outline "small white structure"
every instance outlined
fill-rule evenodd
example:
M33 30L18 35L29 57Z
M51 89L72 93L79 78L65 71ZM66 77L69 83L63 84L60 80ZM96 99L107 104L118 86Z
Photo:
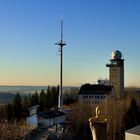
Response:
M29 127L32 128L36 128L38 125L38 119L37 114L37 110L39 106L40 105L35 105L37 106L34 106L30 108L29 107L30 115L31 116L27 117L26 121Z
M65 122L66 114L63 112L59 110L52 110L48 111L40 112L37 113L37 109L39 106L40 105L35 105L37 106L34 106L30 108L29 107L30 115L31 116L27 117L27 120L26 120L29 127L33 129L34 128L38 127L39 126L47 127L59 124L63 124Z
M140 140L140 125L135 127L131 129L130 129L125 132L125 140Z

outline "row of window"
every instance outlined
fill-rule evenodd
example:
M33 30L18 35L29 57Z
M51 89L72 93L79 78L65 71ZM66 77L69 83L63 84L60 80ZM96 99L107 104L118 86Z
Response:
M84 104L90 104L88 105L95 104L103 104L103 102L95 101L92 102L86 101L85 100Z
M85 95L84 94L83 99L89 99L87 98L91 99L95 99L93 98L98 99L104 99L105 97L105 95L98 96L100 95L90 96Z

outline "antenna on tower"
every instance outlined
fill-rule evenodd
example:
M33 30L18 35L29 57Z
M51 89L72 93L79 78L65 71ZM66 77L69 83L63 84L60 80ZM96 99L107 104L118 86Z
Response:
M63 20L61 18L61 42L63 42Z
M124 47L123 49L122 52L123 50L122 55L122 59L124 59L124 55L125 51L124 53Z
M61 40L57 43L54 44L59 46L60 58L60 86L59 91L58 104L58 108L61 110L63 110L63 46L67 44L63 42L63 20L61 20Z
M59 42L55 43L55 45L59 45L61 49L61 45L62 47L67 44L63 42L63 19L61 19L61 33L60 31L61 35L60 33L61 38Z

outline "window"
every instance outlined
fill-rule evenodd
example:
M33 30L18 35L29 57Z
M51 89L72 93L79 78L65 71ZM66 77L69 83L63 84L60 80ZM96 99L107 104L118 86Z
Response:
M83 98L86 99L89 97L84 95Z
M99 96L95 96L96 100L97 99L101 98Z

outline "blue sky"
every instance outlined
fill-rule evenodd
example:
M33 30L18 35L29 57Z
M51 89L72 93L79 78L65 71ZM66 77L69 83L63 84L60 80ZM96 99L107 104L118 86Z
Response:
M108 78L108 69L104 65L109 62L112 51L117 49L122 52L125 60L125 86L140 86L140 77L139 73L140 69L139 57L140 49L140 0L0 0L0 85L55 85L59 84L59 62L58 47L53 44L60 40L60 21L62 17L64 21L64 39L67 44L64 48L64 85L78 85L86 83L95 83L98 78Z

